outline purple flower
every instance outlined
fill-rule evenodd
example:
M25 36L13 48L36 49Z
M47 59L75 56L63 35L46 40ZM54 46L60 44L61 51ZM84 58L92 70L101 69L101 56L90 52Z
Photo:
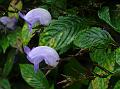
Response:
M49 66L56 67L58 63L58 62L60 59L58 54L53 48L46 46L40 46L36 47L31 50L30 49L30 48L26 46L24 47L24 51L27 55L27 58L30 62L34 64L34 70L36 73L39 68L39 63L44 60L46 64L51 65Z
M8 29L13 30L16 28L17 20L15 17L9 18L11 17L4 16L0 18L0 22L5 25Z
M19 13L20 17L24 19L28 24L28 26L30 30L31 33L32 30L32 26L33 28L34 24L38 22L42 25L48 25L50 23L51 19L51 14L46 10L42 8L37 8L35 9L34 9L30 11L25 15L23 15L20 11Z

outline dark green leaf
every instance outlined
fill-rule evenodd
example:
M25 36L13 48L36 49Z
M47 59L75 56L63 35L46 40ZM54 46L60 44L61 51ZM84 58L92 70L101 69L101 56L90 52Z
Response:
M83 82L88 83L88 81L84 79L83 75L84 77L85 73L86 72L84 67L82 67L76 59L73 58L71 59L70 60L65 66L63 72L64 70L64 75L69 76L70 76L72 83L67 87L64 89L80 89L81 85L85 83Z
M69 45L74 39L77 33L82 29L83 29L84 26L82 20L75 16L69 16L67 17L59 17L59 19L57 20L52 21L50 25L51 26L49 26L45 28L43 33L41 33L39 44L42 45L47 45L52 47L56 49L56 50L60 50L60 49Z
M74 39L74 44L79 47L82 48L94 48L92 47L99 48L103 48L107 47L111 44L114 44L114 41L110 35L107 31L100 29L102 28L93 27L91 28L90 28L80 31L77 35L75 41Z
M16 49L11 49L8 54L6 63L5 63L2 76L5 77L7 77L11 71L11 70L13 66L13 64L15 60Z
M15 30L8 33L9 34L3 35L0 39L0 46L2 47L4 54L6 50L9 46L15 47L18 39L20 38L20 35L21 33L19 28Z
M115 55L115 57L116 63L120 65L120 48L117 48L115 52L116 52Z
M47 80L45 76L42 72L42 71L39 70L37 73L34 72L33 65L27 64L20 64L21 73L24 80L32 87L36 89L49 89L49 85Z
M120 5L116 5L116 9L111 8L110 10L109 7L102 7L101 10L99 10L98 14L99 18L103 20L107 23L112 27L113 27L115 31L120 32L120 24L119 26L120 20L120 15L119 11L120 9Z
M0 89L11 89L9 82L7 79L0 79Z
M114 88L115 89L120 89L120 79L116 84Z
M111 22L110 17L109 11L109 7L102 7L98 12L98 14L99 18L103 20L111 26L114 27Z

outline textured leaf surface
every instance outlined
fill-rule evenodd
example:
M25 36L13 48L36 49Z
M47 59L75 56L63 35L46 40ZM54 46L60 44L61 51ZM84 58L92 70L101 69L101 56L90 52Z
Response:
M103 20L111 26L114 27L111 22L109 10L109 7L102 7L98 12L98 14L99 18Z
M20 67L22 76L25 81L32 87L36 89L49 89L49 85L47 79L46 80L44 73L43 75L42 71L39 70L37 73L35 73L32 65L28 64L21 64Z
M112 38L108 32L104 30L103 30L100 28L93 27L91 28L90 28L80 31L77 35L74 41L74 44L79 47L82 48L93 48L91 47L99 48L103 48L108 46L108 45L113 43L114 42Z
M114 9L113 10L112 9L109 9L109 7L103 7L99 10L98 15L100 19L104 20L105 22L108 23L110 26L113 27L115 31L120 32L120 24L119 24L120 23L120 13L119 13L119 10L120 10L120 5L116 5L116 9L114 10ZM110 10L111 10L111 11Z
M52 47L58 50L59 50L64 47L69 45L74 39L76 35L80 30L84 28L83 21L77 17L75 16L69 16L67 17L59 17L58 20L55 20L51 22L50 26L49 26L46 28L45 28L44 32L40 35L40 39L39 44L42 45L47 45Z
M101 66L111 72L114 70L115 59L114 58L114 52L111 51L111 49L106 49L108 50L104 49L97 49L93 51L90 55L90 56L93 61L95 61ZM111 76L106 77L108 78L100 78L98 77L91 81L89 88L90 89L107 89L109 81L109 80ZM109 73L107 73L101 69L97 67L94 69L94 72L100 75L104 75L103 74L107 75Z

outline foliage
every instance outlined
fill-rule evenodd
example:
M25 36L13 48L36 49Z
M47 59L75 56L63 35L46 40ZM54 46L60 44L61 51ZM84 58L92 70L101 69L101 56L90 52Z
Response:
M120 4L119 0L60 0L0 0L0 18L6 16L10 18L15 17L17 20L16 29L12 30L6 27L13 24L8 22L6 25L0 20L0 57L1 55L0 62L0 89L119 89L120 87L120 38ZM51 62L52 60L40 62L38 72L34 72L35 65L29 63L28 59L30 60L28 53L32 49L38 46L48 46L54 48L58 53L61 59L58 61L58 65L54 68L46 64L51 64L46 62ZM23 17L26 16L26 13L35 8L43 8L49 11L52 17L52 19L49 24L46 25L38 23L37 18L35 24L32 24L32 32L28 31L31 25L30 22L20 16L20 11L23 15ZM36 58L37 51L33 53L37 61L39 61L39 54ZM26 55L24 51L24 46L27 46L31 49L27 50L26 48ZM35 22L33 18L28 18L31 22ZM42 17L47 17L44 13ZM42 57L41 58L49 59L49 57L46 58ZM36 62L34 58L33 62ZM40 18L40 20L44 20ZM41 21L39 22L45 22Z

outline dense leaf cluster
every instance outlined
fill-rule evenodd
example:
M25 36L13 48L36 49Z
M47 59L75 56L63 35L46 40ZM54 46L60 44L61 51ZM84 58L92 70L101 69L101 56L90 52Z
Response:
M0 89L120 89L120 29L120 5L119 0L0 0L0 17L7 16L11 18L14 17L18 20L15 29L13 30L8 29L1 21L0 24L0 82ZM53 48L59 53L60 59L59 63L56 68L52 68L44 63L44 61L40 63L39 70L36 74L34 71L33 65L27 60L23 47L27 45L32 49L37 46L48 46ZM36 23L32 29L34 31L29 32L28 24L21 18L19 16L18 12L20 11L24 14L35 8L43 8L47 10L51 13L52 20L48 26L43 26Z

